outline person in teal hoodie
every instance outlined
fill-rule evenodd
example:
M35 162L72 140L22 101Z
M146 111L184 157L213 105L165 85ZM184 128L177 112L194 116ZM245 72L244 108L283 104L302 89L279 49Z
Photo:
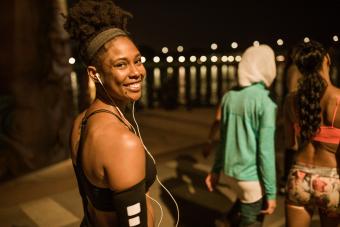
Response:
M276 187L275 148L274 143L276 119L276 105L269 96L269 92L267 89L272 83L275 78L276 74L275 56L273 51L268 45L250 46L244 53L238 69L238 81L239 87L231 90L224 95L221 101L220 107L217 112L215 121L219 122L220 128L220 142L216 154L214 163L211 171L206 178L205 182L210 192L213 191L220 178L220 173L223 172L224 177L228 184L235 192L237 196L237 200L231 212L228 216L233 219L232 223L236 226L261 226L263 222L265 214L272 214L276 206Z

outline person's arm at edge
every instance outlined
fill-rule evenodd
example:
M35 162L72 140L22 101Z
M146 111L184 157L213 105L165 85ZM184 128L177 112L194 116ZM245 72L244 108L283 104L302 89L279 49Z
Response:
M220 127L221 113L221 107L220 103L219 103L216 108L215 114L215 118L210 128L209 132L208 139L204 147L202 152L204 157L206 157L210 155L212 149L212 145L215 138Z
M276 188L275 153L275 147L276 109L276 105L270 100L263 102L263 114L262 112L259 134L259 142L258 140L259 148L259 155L258 160L259 165L258 168L260 172L261 179L260 179L264 186L265 190L265 195L267 203L267 207L261 212L265 214L270 214L274 212L276 205Z
M205 183L207 187L210 192L214 190L219 180L221 170L223 169L224 161L224 150L222 149L221 142L220 142L217 149L216 150L214 162L211 172L208 174L205 180ZM218 109L220 110L216 111L216 118L218 118L219 124L219 128L221 132L220 121L221 121L222 109L222 105L221 103L218 107Z

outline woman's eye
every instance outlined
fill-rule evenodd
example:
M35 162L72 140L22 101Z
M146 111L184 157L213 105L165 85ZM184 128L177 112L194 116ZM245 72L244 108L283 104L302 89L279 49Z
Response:
M123 63L119 63L114 66L118 68L122 68L127 64Z

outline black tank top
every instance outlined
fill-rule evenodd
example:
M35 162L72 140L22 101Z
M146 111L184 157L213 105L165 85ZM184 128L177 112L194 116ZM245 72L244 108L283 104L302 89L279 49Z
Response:
M105 109L100 109L93 112L86 117L84 117L82 121L80 138L77 155L76 165L73 165L78 183L80 193L83 200L84 212L87 212L86 206L88 198L94 207L99 210L104 211L115 211L114 206L112 200L116 192L115 192L108 188L101 188L94 185L88 180L83 171L81 160L82 154L83 132L86 126L87 120L92 116L97 113L110 113L116 117L131 130L127 124L118 116L114 113ZM145 182L146 192L149 188L154 182L156 177L157 171L154 163L150 156L146 153L145 155L146 159L146 170L144 182Z

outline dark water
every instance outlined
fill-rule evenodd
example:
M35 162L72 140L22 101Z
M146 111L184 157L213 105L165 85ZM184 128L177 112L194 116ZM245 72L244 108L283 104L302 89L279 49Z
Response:
M141 101L142 105L149 107L163 107L168 109L172 109L181 106L185 106L189 108L200 106L208 106L217 104L225 92L237 85L237 70L238 64L215 64L205 65L201 65L173 66L147 67L147 72L148 74L144 84L143 95ZM283 94L283 80L282 76L283 72L283 64L278 64L277 69L277 77L271 90L279 103Z

